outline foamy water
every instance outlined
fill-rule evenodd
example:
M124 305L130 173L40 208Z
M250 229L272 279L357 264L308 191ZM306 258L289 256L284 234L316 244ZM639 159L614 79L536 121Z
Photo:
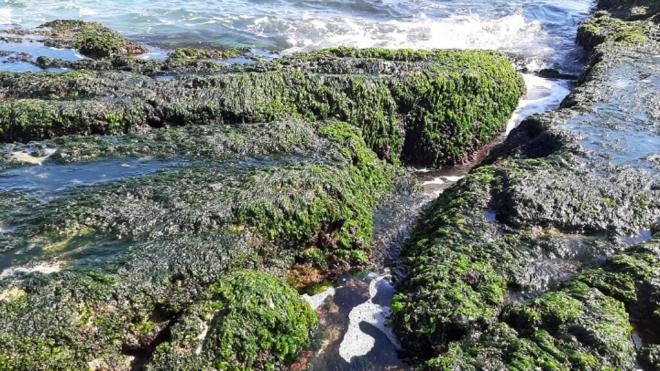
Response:
M570 82L563 80L554 80L542 78L529 74L523 74L526 87L526 92L507 125L506 135L524 120L524 119L533 114L543 112L552 109L558 108L562 101L570 93Z
M33 266L19 267L13 267L4 269L0 273L0 279L8 278L16 275L23 274L37 273L48 274L59 272L61 269L62 262L54 261L52 262L45 262L37 264Z
M220 1L179 0L111 1L73 0L67 1L43 0L25 0L0 3L0 24L7 26L13 24L31 27L56 18L75 18L101 22L130 36L149 43L168 46L205 43L221 46L237 46L288 53L342 45L362 47L417 48L477 48L498 49L516 53L527 58L530 68L561 67L574 73L575 61L579 56L573 47L576 25L587 13L591 4L590 0L549 1L499 0L458 1L436 0L402 1L398 0L326 1L279 0L273 1L238 0Z
M387 338L397 349L400 348L395 336L392 332L386 325L386 320L389 316L390 312L389 302L393 299L394 289L386 280L385 276L380 276L371 280L369 284L369 299L365 302L353 308L349 314L349 322L348 329L345 333L339 348L339 354L346 362L351 363L353 358L367 355L374 347L376 342L374 337L364 332L360 326L363 323L367 323L373 326L386 336ZM379 303L375 297L380 293L383 297Z

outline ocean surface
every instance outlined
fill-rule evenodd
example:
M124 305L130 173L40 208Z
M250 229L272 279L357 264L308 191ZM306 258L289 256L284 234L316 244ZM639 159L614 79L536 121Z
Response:
M341 45L362 47L415 48L481 48L505 50L525 57L531 70L548 67L575 73L580 56L573 43L578 22L585 17L592 5L591 0L509 0L454 0L360 0L356 1L340 0L325 1L307 0L230 0L226 1L172 0L123 0L107 1L85 0L66 1L44 0L5 0L0 3L0 25L32 27L53 19L74 18L100 22L129 36L154 46L167 48L185 46L247 47L263 53L288 53Z

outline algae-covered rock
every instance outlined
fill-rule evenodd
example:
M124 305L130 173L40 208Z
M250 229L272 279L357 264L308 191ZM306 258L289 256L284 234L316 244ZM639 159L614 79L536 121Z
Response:
M98 23L93 23L76 20L56 20L42 24L40 28L48 29L47 33L46 45L60 48L70 48L79 50L82 54L94 59L102 59L117 56L124 56L137 55L146 52L146 49L142 46L125 38L118 33Z
M224 67L205 59L228 56L187 50L175 51L166 62L137 62L117 35L99 26L76 22L55 22L48 25L53 38L104 60L73 62L74 73L1 74L0 135L5 142L20 141L3 147L0 167L20 173L30 161L39 161L57 172L72 166L103 166L119 159L154 162L157 171L78 187L50 187L47 182L15 203L15 191L0 192L3 224L12 225L12 233L2 233L4 264L0 284L0 364L17 368L205 368L284 368L307 343L316 318L308 307L278 279L259 271L284 277L292 266L311 267L323 274L337 274L367 263L373 225L373 208L391 188L401 169L384 160L436 165L463 161L502 131L522 92L522 81L503 54L483 51L425 51L341 48L283 58L272 62ZM149 71L161 73L171 67L177 71L203 69L206 74L155 80ZM55 62L41 58L41 66Z
M645 34L645 22L641 21L637 22L627 22L613 17L607 12L596 12L592 17L581 23L578 29L577 38L578 43L589 50L606 41L617 43L624 43L629 45L642 44L648 40Z
M650 161L658 147L657 78L658 42L653 38L658 26L643 21L627 22L600 12L582 26L583 43L595 47L579 84L556 111L536 115L522 122L502 145L495 147L484 164L442 194L433 204L401 251L408 274L397 286L399 290L392 304L391 324L412 363L430 369L634 369L638 355L631 335L642 337L641 363L658 340L658 236L633 248L629 246L651 238L660 213L660 198L657 168ZM628 39L631 30L639 30L639 38Z
M170 81L157 81L136 73L118 72L78 72L63 74L2 74L2 80L6 99L0 104L0 138L5 141L26 141L70 134L116 134L156 127L201 124L271 121L293 115L313 119L340 119L360 127L367 143L380 157L395 162L402 158L413 164L440 165L464 161L502 132L522 92L523 82L506 58L501 53L478 51L445 51L423 52L342 49L352 51L349 57L338 56L332 50L251 66L233 67L226 72L205 76L183 77Z
M443 352L449 342L471 337L495 324L505 307L553 287L585 266L597 262L599 257L625 248L625 243L573 234L577 231L603 233L633 233L639 228L647 228L654 220L658 206L658 194L647 186L646 190L604 182L601 178L590 180L588 170L576 170L577 162L568 160L562 154L542 160L507 161L479 168L439 197L402 251L409 274L399 285L400 293L395 296L391 321L400 339L423 360L424 354ZM648 196L655 200L649 210L640 214L636 204ZM574 191L560 182L565 179L579 182ZM603 196L609 192L626 196L612 196L611 202L603 202ZM525 186L521 189L514 179L520 179ZM594 182L589 189L583 182ZM557 188L549 182L559 182Z
M237 48L219 49L205 49L183 48L178 48L168 54L168 59L175 60L198 60L221 59L225 59L239 56L246 51Z
M656 237L646 244L637 246L628 250L623 254L613 256L599 268L587 270L576 277L576 280L583 282L620 301L626 305L631 316L631 320L639 330L642 336L648 336L657 338L658 332L657 324L660 320L660 239Z
M643 307L658 310L660 303L648 296L624 299L610 290L604 289L603 281L598 282L592 277L597 276L624 290L629 289L631 293L647 291L651 287L658 289L660 255L657 250L659 239L654 240L608 259L603 268L586 270L559 290L548 293L505 311L502 322L475 338L449 344L447 353L426 362L428 368L451 369L458 367L465 369L496 369L506 367L517 369L634 369L636 353L631 337L633 329L629 322L634 318L645 319L646 314L636 312L636 308ZM654 355L655 344L642 349L641 360L652 369L657 361ZM649 326L656 336L657 319L650 318L643 326ZM622 268L620 261L626 261L627 268ZM627 314L626 307L635 314ZM634 269L629 262L636 261Z
M499 323L477 337L460 342L450 343L448 352L424 363L427 368L447 370L459 368L466 370L491 369L501 369L505 368L518 370L535 369L569 370L578 369L630 369L634 368L635 350L631 340L631 328L628 322L628 316L622 304L594 289L584 286L576 285L561 291L550 293L514 309L517 315L524 313L525 318L532 318L533 325L519 325L515 323Z
M371 237L373 206L389 190L398 170L378 158L365 144L358 129L341 122L309 123L294 121L262 125L248 124L225 127L206 126L203 132L165 129L128 137L105 138L97 142L88 137L31 145L52 147L63 157L51 156L49 164L97 157L126 159L134 154L154 154L177 141L181 142L162 156L174 161L187 158L192 161L151 174L92 186L49 190L49 202L43 203L28 193L25 200L2 210L2 219L14 227L11 248L2 252L3 270L0 287L0 365L20 369L79 368L127 369L148 364L157 345L166 348L197 310L215 308L208 339L223 337L223 350L209 345L207 362L245 367L270 364L281 368L304 346L315 321L310 309L278 279L255 272L233 273L236 269L249 268L283 276L295 262L305 262L304 250L312 246L320 250L326 268L340 272L365 263ZM232 344L226 340L248 325L254 326L254 334ZM270 297L278 312L266 301L260 313L240 309L240 303L253 305ZM0 191L0 205L9 205L14 193ZM244 345L246 352L234 359L227 356ZM240 289L243 293L238 300L226 295ZM14 254L29 247L29 255ZM6 165L19 170L15 162Z
M299 297L298 293L279 279L265 274L251 271L239 271L227 275L218 282L211 285L206 293L192 306L188 308L171 331L172 340L157 348L147 369L259 369L280 368L293 360L308 343L317 321L316 315L305 301Z
M649 369L660 369L660 345L654 344L653 345L645 346L641 351L641 356L640 356L642 364Z
M598 9L608 10L620 17L627 19L632 19L647 18L660 13L660 3L654 0L598 0L597 5Z

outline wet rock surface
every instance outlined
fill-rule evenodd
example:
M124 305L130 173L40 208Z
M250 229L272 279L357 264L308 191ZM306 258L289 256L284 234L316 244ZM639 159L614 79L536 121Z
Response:
M314 120L339 119L360 127L367 143L380 157L396 163L401 160L413 164L436 166L469 161L477 151L504 131L506 121L515 108L524 88L522 80L502 53L482 51L424 51L338 48L311 53L253 65L234 65L210 74L183 75L170 80L154 79L139 72L84 70L64 73L0 74L2 89L0 107L0 140L24 142L74 134L121 134L163 127L209 124L233 124L247 122L266 122L293 116Z
M402 164L436 166L466 163L504 130L523 90L522 80L503 54L483 51L426 51L336 48L263 62L240 50L176 50L163 60L135 58L147 49L98 24L57 20L38 30L12 30L4 41L17 43L38 35L34 43L75 49L90 59L14 53L0 57L18 59L40 73L0 73L0 184L9 185L0 191L0 368L29 369L68 368L113 369L271 369L315 367L327 360L335 360L337 368L375 364L402 369L397 350L415 367L434 369L625 369L658 367L660 288L658 151L659 147L657 7L654 2L599 1L597 13L580 27L577 40L590 52L590 62L561 109L528 118L473 171L435 200L400 252L407 274L394 290L381 277L349 278L321 310L320 328L332 332L320 346L314 339L320 321L292 287L312 292L339 274L390 258L386 251L373 254L370 247L393 246L404 240L421 204L402 211L399 204L418 201ZM358 349L347 349L342 331L369 340ZM223 59L245 56L248 64L224 65ZM328 351L310 358L310 343ZM380 354L365 344L374 339L386 352ZM388 321L400 341L396 341L383 321L392 311Z
M485 164L439 196L402 251L409 274L398 285L390 321L412 363L431 369L602 369L634 369L639 363L654 370L654 350L658 341L658 278L660 273L657 228L660 206L657 166L652 162L660 146L658 106L658 56L657 23L639 16L633 21L617 18L628 4L601 3L600 8L618 10L612 14L600 11L582 25L577 39L591 51L591 59L574 91L564 101L560 110L532 116L515 129L504 143L493 149ZM641 338L642 347L636 348L632 337ZM634 327L644 329L644 333L633 332Z
M315 124L295 121L264 125L248 125L206 129L225 138L225 142L216 141L216 150L202 154L188 153L186 144L174 148L172 155L197 159L156 173L115 180L107 184L84 185L64 190L47 202L16 191L1 191L3 223L13 226L11 232L3 233L3 263L0 308L2 319L1 365L19 368L76 367L136 369L157 360L154 366L223 364L245 367L285 365L306 343L316 321L314 317L300 317L301 300L277 278L253 278L256 273L245 273L258 287L244 287L253 305L264 305L258 319L239 311L233 321L254 323L256 338L217 351L212 343L243 330L236 324L216 325L225 310L238 310L226 294L221 279L236 269L255 269L281 276L297 261L305 262L305 246L314 247L327 268L339 271L366 263L371 233L371 212L376 203L388 190L398 170L379 159L366 147L358 130L344 123ZM192 348L179 358L166 351L153 355L160 345L198 336L188 324L209 327L209 351L200 356ZM60 153L93 147L99 143L72 140ZM140 142L167 146L171 138L142 137ZM104 157L125 158L130 152L103 152ZM243 134L255 139L246 150ZM271 308L282 308L282 301L292 306L283 312ZM231 352L246 355L238 358L228 357ZM272 342L260 337L272 332ZM275 287L259 287L264 280ZM242 345L254 353L240 352ZM261 141L254 135L263 129ZM279 141L279 134L291 139Z
M27 369L73 368L92 369L283 369L312 343L319 319L293 288L305 289L384 257L371 253L376 208L380 203L412 197L404 193L415 187L402 163L449 164L466 161L503 130L523 91L523 81L502 53L483 51L426 51L338 48L251 64L224 66L219 60L240 56L244 51L178 49L162 60L136 58L147 49L100 25L76 21L53 21L36 30L9 30L12 41L31 46L35 54L25 55L24 64L47 71L0 74L0 244L0 368ZM60 58L61 52L39 55L48 45L74 49L86 57ZM377 295L362 304L386 308L383 298ZM367 330L374 333L384 330L384 315ZM361 362L379 358L373 351L357 355ZM400 366L393 343L389 363ZM388 214L388 205L381 205L379 213Z

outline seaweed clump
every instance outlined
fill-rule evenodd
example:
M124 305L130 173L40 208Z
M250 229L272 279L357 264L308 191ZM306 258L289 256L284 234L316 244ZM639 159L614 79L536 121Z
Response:
M42 24L39 28L49 28L48 37L45 41L45 45L61 48L70 48L79 50L83 55L95 59L105 59L117 56L132 56L144 53L146 49L138 43L129 40L122 36L118 33L98 23L94 23L75 20L56 20Z
M237 271L226 275L218 282L211 285L206 293L192 306L186 312L171 330L171 340L156 349L148 369L204 369L208 368L225 369L270 369L281 368L295 359L298 354L308 343L317 322L316 315L306 302L301 299L296 291L289 287L279 278L252 271Z
M207 333L222 336L223 353L212 344L205 362L247 368L258 365L281 368L302 348L314 326L313 313L281 279L263 275L265 271L283 278L293 265L310 263L335 274L364 265L370 253L373 207L389 191L400 170L378 158L365 144L358 129L342 122L312 123L294 121L261 125L247 124L224 127L204 126L205 139L196 131L160 129L164 132L111 138L80 137L47 144L57 146L62 156L51 161L75 161L77 155L122 158L136 153L155 154L174 141L180 143L164 157L188 156L193 162L146 176L71 191L44 205L30 198L17 205L14 193L0 192L1 205L13 203L13 210L3 210L3 221L22 227L11 234L4 255L30 246L41 253L18 264L51 266L49 272L18 273L0 281L0 364L19 368L84 367L122 369L148 365L155 359L166 361L162 352L154 358L156 349L166 348L189 318L199 311L216 308ZM252 297L251 305L266 303L259 315L236 304ZM241 359L227 355L242 345L249 346ZM242 323L253 323L256 333L244 335ZM321 258L311 263L307 251L315 248ZM242 296L225 296L234 290L242 290ZM269 299L280 309L289 308L284 312L274 311ZM233 344L226 339L236 336Z
M647 20L623 21L600 11L581 26L580 41L590 49L590 62L577 86L558 110L531 116L514 129L504 143L495 147L484 163L437 198L401 250L408 274L400 283L392 304L390 322L412 364L429 369L633 369L638 362L653 368L657 361L660 257L657 223L660 207L656 168L649 160L625 157L633 143L621 149L598 145L603 130L609 138L626 136L628 132L641 130L651 144L657 142L657 135L646 128L647 122L627 115L633 102L640 102L639 112L652 112L657 99L653 96L657 84L636 84L638 77L652 75L659 45L654 37L658 27ZM632 339L635 332L644 344L638 351Z

